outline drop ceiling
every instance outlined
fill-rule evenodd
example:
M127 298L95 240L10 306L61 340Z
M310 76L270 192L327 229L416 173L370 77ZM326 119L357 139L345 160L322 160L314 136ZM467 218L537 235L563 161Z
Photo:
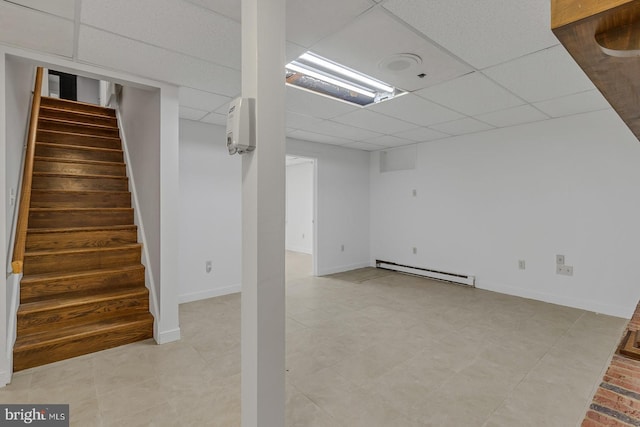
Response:
M287 136L298 139L370 151L430 141L604 109L611 108L550 32L550 0L448 0L428 1L402 0L329 0L323 1L287 0L287 62L309 49L409 91L407 95L363 108L287 87ZM227 103L240 93L240 0L0 0L0 43L20 47L174 84L180 87L180 118L224 126ZM388 66L396 54L416 53L422 60L400 71Z

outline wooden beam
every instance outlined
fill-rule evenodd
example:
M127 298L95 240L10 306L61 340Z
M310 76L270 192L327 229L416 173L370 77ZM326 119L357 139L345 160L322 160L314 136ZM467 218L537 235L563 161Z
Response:
M558 13L558 16L552 16L552 30L573 58L600 91L631 130L640 140L640 57L634 53L640 44L640 0L612 0L606 1L586 0L552 0L552 13ZM565 24L558 27L558 23Z

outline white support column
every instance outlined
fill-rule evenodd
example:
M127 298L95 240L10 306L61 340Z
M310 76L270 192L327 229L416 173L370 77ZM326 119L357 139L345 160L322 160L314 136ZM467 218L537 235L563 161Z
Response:
M242 427L284 427L285 391L285 339L284 262L285 234L284 230L285 202L285 138L284 129L285 89L284 76L285 54L285 0L242 0L242 97L256 98L256 150L243 156L242 237Z

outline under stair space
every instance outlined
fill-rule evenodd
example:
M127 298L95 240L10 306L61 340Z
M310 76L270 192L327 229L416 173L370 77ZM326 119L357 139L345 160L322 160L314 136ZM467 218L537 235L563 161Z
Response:
M14 348L14 371L21 370L153 337L153 319L149 311L149 292L145 285L145 269L141 262L142 247L139 243L118 127L114 110L88 104L43 97L40 104L38 126L35 143L31 192L17 323L17 338Z

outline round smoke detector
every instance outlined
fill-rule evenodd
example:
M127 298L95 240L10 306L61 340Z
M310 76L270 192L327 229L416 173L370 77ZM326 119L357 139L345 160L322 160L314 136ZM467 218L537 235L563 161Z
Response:
M394 73L397 73L405 71L422 64L422 58L417 55L409 53L402 53L389 56L385 58L379 62L378 67L382 70Z

